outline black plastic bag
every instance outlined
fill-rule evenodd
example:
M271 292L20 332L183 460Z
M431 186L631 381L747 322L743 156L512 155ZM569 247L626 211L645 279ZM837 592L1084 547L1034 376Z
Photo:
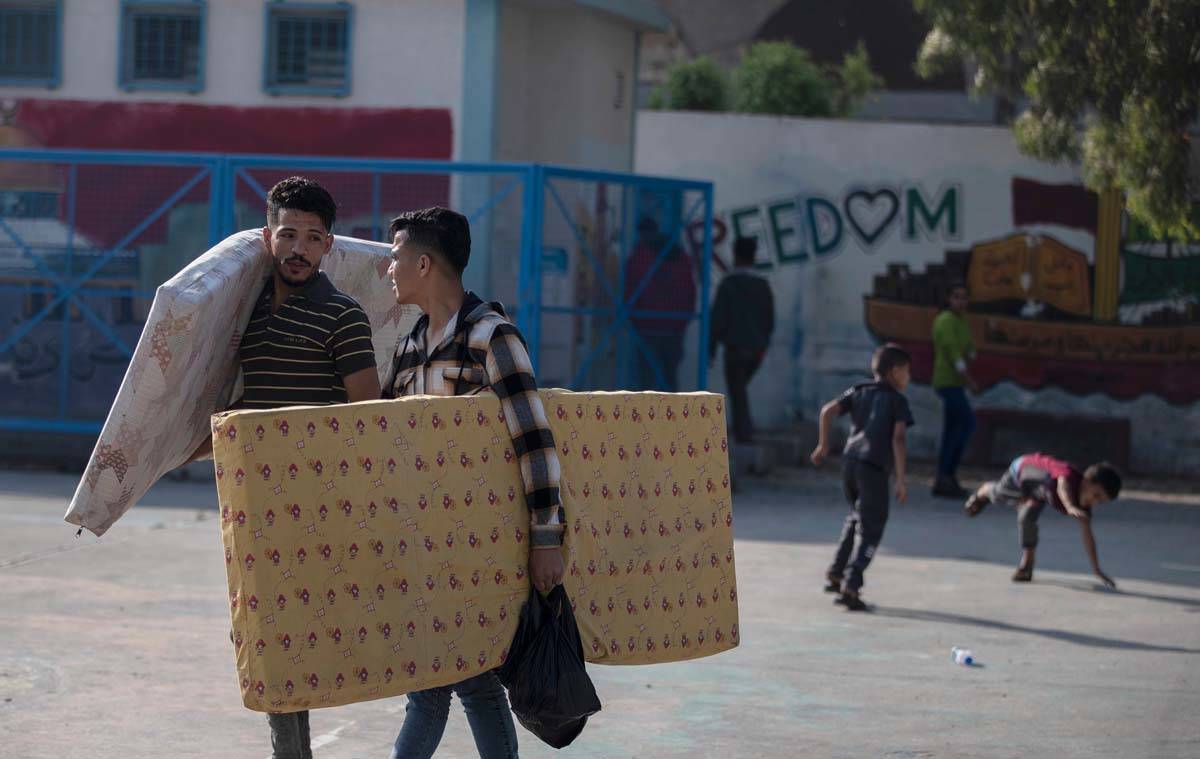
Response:
M530 598L523 608L517 629L505 663L497 670L498 677L508 690L512 711L523 726L550 746L560 748L567 746L582 732L588 717L602 708L592 683L586 672L582 644L569 599L563 587L559 584L545 598L535 589L531 589Z

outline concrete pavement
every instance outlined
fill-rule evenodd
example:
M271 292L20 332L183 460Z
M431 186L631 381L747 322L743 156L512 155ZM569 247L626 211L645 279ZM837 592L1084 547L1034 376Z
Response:
M912 503L896 507L863 593L876 611L854 615L834 607L819 585L844 513L834 472L793 472L767 482L749 480L734 498L743 643L736 651L689 663L644 667L590 667L604 706L574 746L558 753L519 728L522 756L631 757L1200 757L1200 498L1146 496L1103 507L1095 523L1102 565L1119 582L1119 592L1104 591L1091 579L1074 522L1054 512L1044 514L1036 583L1016 587L1008 579L1018 551L1014 513L995 508L970 521L951 502L932 500L914 485ZM65 475L0 471L0 750L5 758L265 757L270 755L265 719L240 706L227 630L224 569L211 482L162 483L103 538L79 537L60 519L77 480ZM403 698L313 712L312 723L318 759L386 756L403 715ZM465 718L456 704L439 757L476 756ZM983 666L965 669L949 661L951 645L971 647Z

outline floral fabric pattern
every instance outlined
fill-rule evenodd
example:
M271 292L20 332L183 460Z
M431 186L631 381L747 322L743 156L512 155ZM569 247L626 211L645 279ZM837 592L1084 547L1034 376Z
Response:
M213 417L212 425L238 679L247 708L283 712L353 703L458 682L503 663L528 591L529 522L517 460L498 399L488 393L464 397L415 397L331 407L229 412ZM572 598L588 661L609 664L650 664L705 657L737 646L739 638L724 400L710 393L581 393L540 389L562 466L562 499L567 519L565 587Z

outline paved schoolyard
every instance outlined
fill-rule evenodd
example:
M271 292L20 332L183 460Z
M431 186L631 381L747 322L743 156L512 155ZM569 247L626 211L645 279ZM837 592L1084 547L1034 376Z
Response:
M1015 587L1008 579L1017 553L1015 516L996 508L968 521L951 502L931 500L915 487L912 503L896 507L863 595L877 607L872 614L851 615L832 605L819 586L843 513L832 469L746 483L734 499L743 646L708 660L650 667L590 667L604 706L574 746L557 753L518 728L524 757L1121 757L1197 757L1200 748L1200 497L1140 497L1102 508L1096 526L1102 565L1119 582L1119 592L1105 592L1090 578L1074 522L1054 512L1044 514L1037 582ZM0 756L17 758L268 757L266 720L240 706L228 637L224 571L211 482L163 483L104 538L79 537L61 520L75 477L0 470ZM313 712L316 757L385 757L403 715L403 698ZM475 756L465 719L456 705L439 757ZM965 669L949 661L953 644L971 647L983 666Z

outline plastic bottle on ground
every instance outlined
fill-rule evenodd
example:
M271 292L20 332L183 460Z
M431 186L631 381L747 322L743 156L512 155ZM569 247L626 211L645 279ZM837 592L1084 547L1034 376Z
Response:
M972 652L970 650L954 646L951 651L953 658L956 664L966 666L970 666L974 664L974 660Z

